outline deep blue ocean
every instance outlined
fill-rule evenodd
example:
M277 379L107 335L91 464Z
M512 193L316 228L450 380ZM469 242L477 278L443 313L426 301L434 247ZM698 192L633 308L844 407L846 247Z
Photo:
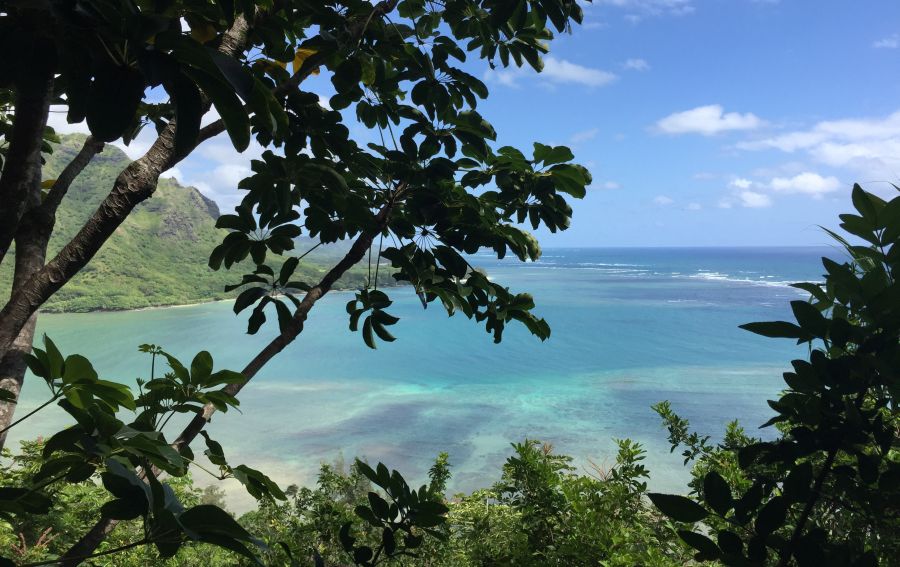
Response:
M821 255L842 258L840 251L828 248L725 248L583 249L547 249L540 261L526 264L479 255L472 258L495 281L534 295L538 313L552 325L552 337L543 343L513 323L498 346L480 325L459 315L449 319L438 303L424 309L410 287L387 290L396 303L388 310L402 319L392 330L399 340L370 351L347 327L346 293L331 293L316 306L301 337L262 371L241 394L241 411L215 416L209 430L223 443L230 461L260 468L282 483L311 483L320 463L361 456L400 469L408 478L421 481L437 452L448 451L454 472L453 489L468 490L495 482L512 442L530 438L552 443L557 450L572 455L579 467L589 461L608 466L614 461L613 439L627 437L640 442L651 452L646 461L656 489L683 490L688 474L677 453L669 456L664 430L650 406L665 399L699 431L718 439L728 421L738 418L754 435L771 435L756 428L771 415L766 400L778 395L790 359L805 356L805 349L787 341L762 338L738 329L740 323L790 318L789 301L806 297L789 283L821 280ZM49 334L65 353L80 352L91 358L103 378L128 381L148 373L150 360L136 351L140 343L153 342L188 360L199 350L210 350L218 365L239 369L276 333L272 326L251 337L245 334L246 317L235 317L228 302L120 313L43 315L38 330ZM14 432L16 439L46 434L61 424L59 414L50 412ZM46 397L41 386L29 380L19 413Z

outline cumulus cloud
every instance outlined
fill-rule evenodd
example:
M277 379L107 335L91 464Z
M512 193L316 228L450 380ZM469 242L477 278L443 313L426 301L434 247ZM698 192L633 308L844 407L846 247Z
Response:
M847 167L873 175L894 178L900 168L900 110L882 118L859 118L822 121L805 130L790 131L777 136L738 143L737 148L750 151L772 149L787 153L804 152L814 161L833 167Z
M645 71L650 69L649 63L645 60L641 58L628 58L622 65L625 69L630 70L641 71Z
M545 65L541 75L552 81L560 83L574 83L597 87L606 85L616 80L617 76L609 72L580 65L561 59L557 59L553 57L549 57L545 59Z
M749 188L754 184L751 180L744 178L734 178L729 182L729 186L735 188L743 190Z
M768 185L775 191L790 193L799 193L808 194L816 197L820 197L824 194L832 192L841 188L843 184L836 177L832 176L824 177L816 173L810 172L805 172L792 177L779 177L773 178Z
M758 208L771 206L773 202L771 197L772 193L808 195L815 199L819 199L824 195L841 189L844 184L835 176L825 176L809 171L805 171L792 176L776 176L766 180L753 180L742 177L732 177L727 186L732 190L732 194L720 200L718 206L722 208L730 208L734 205L752 208Z
M697 107L686 111L673 113L656 122L656 126L659 131L672 135L693 133L711 136L725 131L744 130L753 130L765 124L760 118L751 113L742 114L735 112L726 113L721 105L715 104Z
M900 48L900 34L895 33L890 36L877 40L872 44L873 47L879 49L895 49Z
M752 191L742 191L737 194L741 206L749 208L762 208L771 206L772 202L771 198L765 194Z
M502 85L510 87L518 87L520 80L527 78L537 78L549 84L578 84L591 87L603 87L613 82L618 78L615 74L602 70L577 64L564 59L558 59L554 57L546 57L544 61L544 69L539 75L529 67L515 67L499 70L489 70L486 75L487 80L493 80Z
M653 203L658 206L666 206L671 205L675 200L665 195L658 195L653 199Z

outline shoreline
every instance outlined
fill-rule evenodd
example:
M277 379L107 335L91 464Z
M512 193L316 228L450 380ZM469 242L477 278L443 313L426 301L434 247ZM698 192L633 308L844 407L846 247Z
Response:
M73 311L59 310L38 310L39 315L44 316L70 315L85 314L114 313L136 312L166 309L187 308L216 303L234 302L237 296L228 298L217 298L202 300L186 303L179 303L152 305L141 307L116 309L114 308L98 308L94 309ZM357 290L350 288L336 288L329 291L328 294L353 292ZM407 287L406 285L382 285L383 288L394 288ZM295 294L301 297L306 294Z

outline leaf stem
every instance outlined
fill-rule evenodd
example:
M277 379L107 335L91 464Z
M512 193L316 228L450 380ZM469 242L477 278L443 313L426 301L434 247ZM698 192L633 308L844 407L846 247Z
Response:
M89 555L68 558L68 559L81 561L121 552L139 546L148 544L151 542L146 538L125 545ZM60 563L60 559L55 559L23 564L19 567L36 567L46 565L54 565Z
M0 435L1 435L28 418L32 416L43 409L47 406L56 401L60 396L57 394L44 403L25 415L11 423L11 424L0 430Z

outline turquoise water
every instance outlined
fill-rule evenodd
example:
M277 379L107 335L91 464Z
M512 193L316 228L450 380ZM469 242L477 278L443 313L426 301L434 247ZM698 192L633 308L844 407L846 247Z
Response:
M803 356L803 347L755 336L736 328L741 323L790 317L788 301L804 297L789 282L820 280L822 255L839 256L834 250L808 248L676 249L549 249L539 262L526 264L475 256L493 279L534 295L539 313L553 326L552 338L542 343L517 326L508 329L502 344L496 346L480 326L459 316L448 319L438 304L423 308L409 287L389 290L396 303L389 311L403 319L392 331L399 340L372 351L347 330L346 293L330 293L315 308L301 337L270 363L241 394L241 413L216 414L210 427L234 464L245 462L267 472L280 483L309 483L321 462L363 456L401 470L411 479L422 479L436 453L447 450L454 468L454 489L467 490L494 482L514 440L538 438L575 457L577 463L612 463L614 437L640 440L651 453L647 460L656 489L679 490L688 476L677 455L669 455L664 431L649 405L666 399L699 430L717 437L728 421L737 418L753 430L771 415L765 399L776 396L782 385L780 375L792 357ZM210 350L219 366L240 369L273 335L275 328L264 328L257 337L244 334L246 319L233 316L229 302L132 312L41 316L38 332L50 334L64 353L81 352L91 359L103 378L127 381L148 373L150 360L136 351L137 345L151 341L188 360L199 350ZM60 415L47 412L16 431L17 438L48 434L61 424ZM19 412L38 404L46 394L41 385L29 380Z

